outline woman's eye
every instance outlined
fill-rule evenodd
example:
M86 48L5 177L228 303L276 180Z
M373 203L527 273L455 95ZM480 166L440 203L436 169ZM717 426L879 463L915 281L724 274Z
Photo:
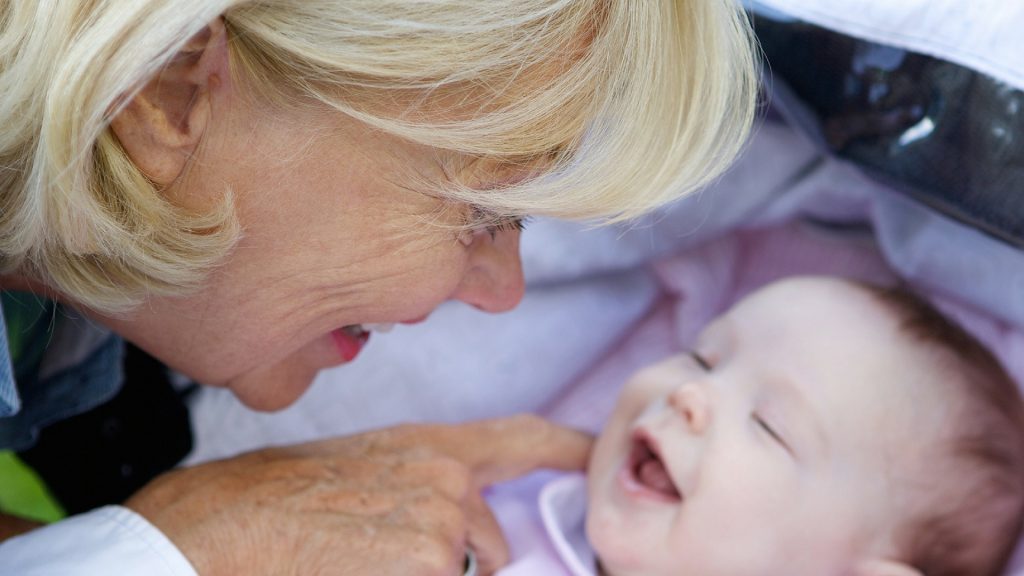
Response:
M501 220L499 220L486 226L486 230L493 238L498 232L509 231L522 231L530 220L526 217L514 217Z
M712 369L710 362L702 355L695 351L691 351L690 355L693 361L703 370L709 373Z
M500 232L513 231L522 231L530 219L527 217L499 217L482 208L474 206L471 208L470 225L479 231L488 233L492 239Z
M766 433L776 442L784 448L788 452L792 453L791 447L789 445L777 430L760 415L756 411L750 415L756 425Z

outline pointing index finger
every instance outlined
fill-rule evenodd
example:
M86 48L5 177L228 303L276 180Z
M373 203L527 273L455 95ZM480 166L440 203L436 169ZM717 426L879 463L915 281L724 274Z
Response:
M562 427L536 416L523 415L507 418L479 421L449 428L448 454L470 468L477 483L480 487L516 478L536 469L545 468L569 471L582 470L586 467L593 441L592 436L583 432Z

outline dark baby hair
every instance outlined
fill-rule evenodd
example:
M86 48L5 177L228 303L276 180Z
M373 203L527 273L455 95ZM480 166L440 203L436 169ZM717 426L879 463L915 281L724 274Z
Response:
M996 357L971 334L906 287L885 288L863 285L868 292L897 316L900 331L933 352L940 369L951 375L953 394L957 395L958 409L953 413L942 453L949 459L943 469L953 471L937 478L943 497L936 498L897 535L897 544L904 554L903 560L927 576L999 576L1010 558L1024 522L1024 403L1013 380Z

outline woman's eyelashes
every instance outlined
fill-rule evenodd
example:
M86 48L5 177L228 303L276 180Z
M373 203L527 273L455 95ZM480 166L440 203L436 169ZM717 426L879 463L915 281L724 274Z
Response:
M513 231L523 231L529 221L529 217L513 217L511 218L501 219L486 225L485 230L494 238L498 232Z
M485 232L490 235L493 240L499 232L517 231L521 232L529 221L529 217L523 216L499 216L481 207L472 206L470 211L469 222L469 226L473 229L479 232Z

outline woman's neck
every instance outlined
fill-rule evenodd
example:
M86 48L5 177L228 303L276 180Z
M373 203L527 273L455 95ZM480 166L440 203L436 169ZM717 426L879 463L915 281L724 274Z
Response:
M0 276L0 291L15 291L32 293L45 298L68 304L68 299L63 296L43 283L18 274L5 274Z

